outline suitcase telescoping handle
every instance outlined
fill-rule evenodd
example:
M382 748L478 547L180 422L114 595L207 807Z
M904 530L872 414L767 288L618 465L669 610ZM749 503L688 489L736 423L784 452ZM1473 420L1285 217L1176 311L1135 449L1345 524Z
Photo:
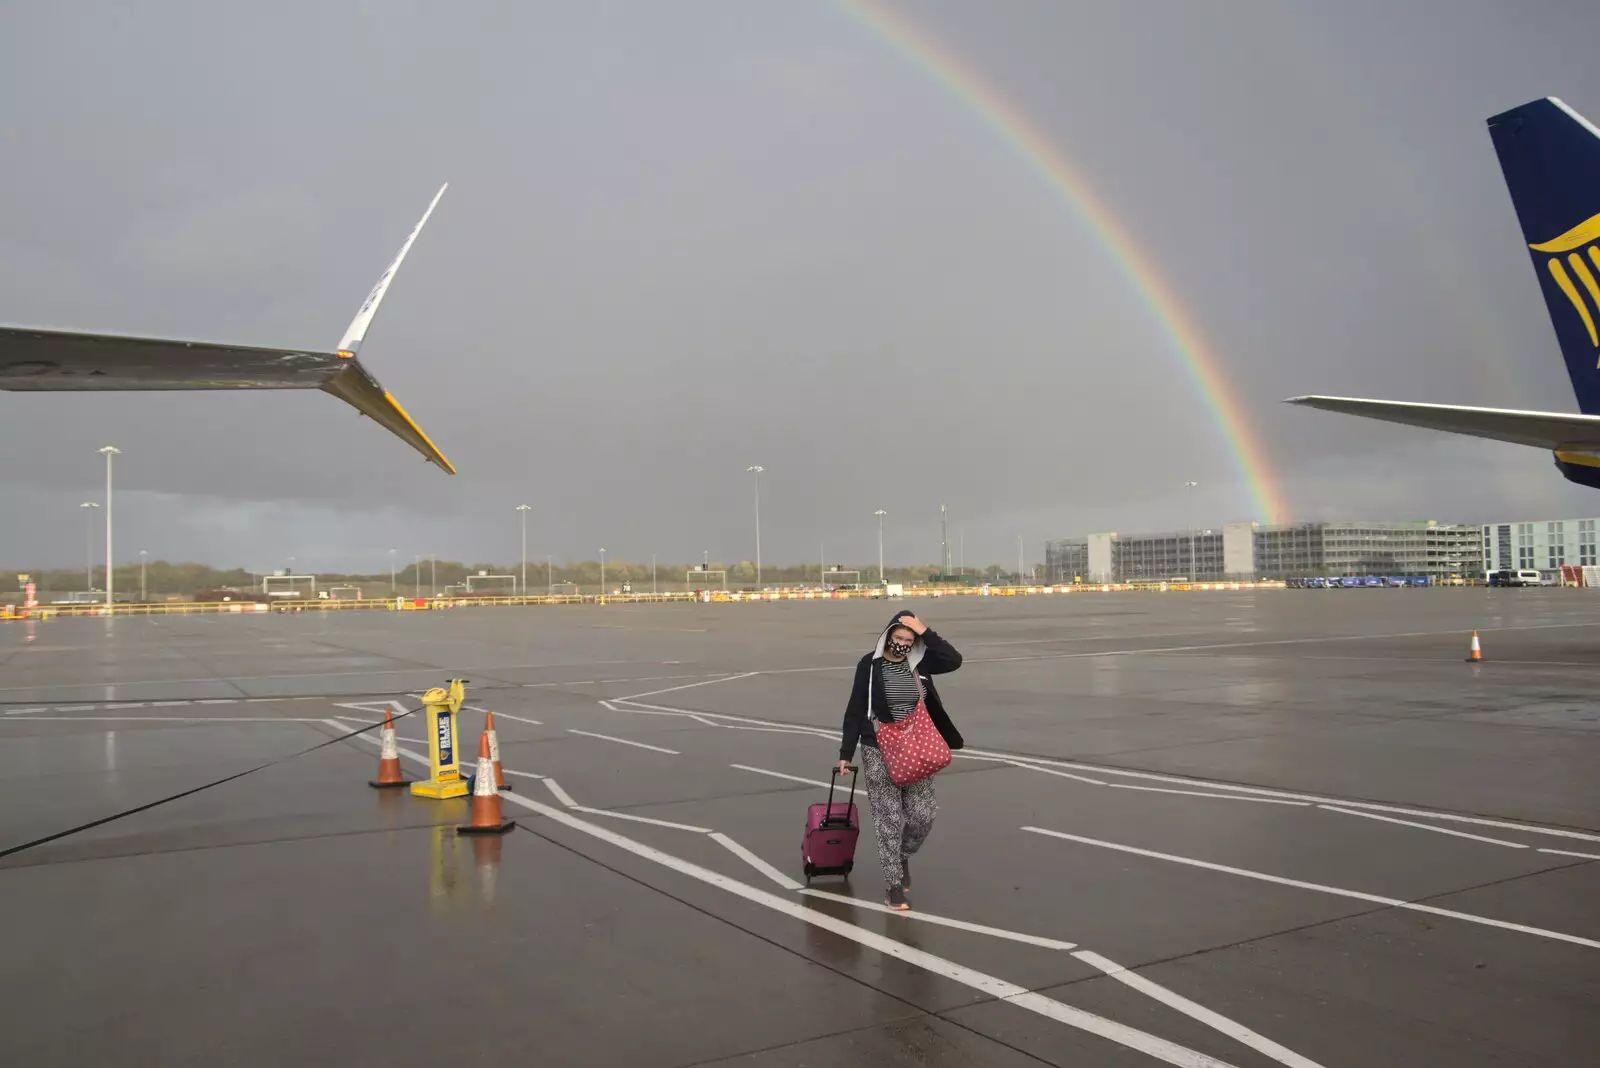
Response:
M832 819L832 801L837 777L842 773L836 764L830 777L830 787L825 814L825 818ZM851 765L849 769L852 774L852 781L845 816L848 820L849 806L853 804L853 798L859 771L858 766Z

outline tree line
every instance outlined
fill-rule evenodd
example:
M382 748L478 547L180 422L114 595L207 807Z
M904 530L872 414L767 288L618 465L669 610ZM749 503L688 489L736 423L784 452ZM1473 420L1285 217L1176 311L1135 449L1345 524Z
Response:
M359 587L364 597L427 595L461 588L471 576L474 592L504 593L521 584L522 564L424 560L395 569L392 586L390 572L310 572L320 590L342 585ZM116 565L114 591L119 601L138 600L142 589L149 600L164 600L216 589L261 590L263 576L240 568L222 569L202 563L149 560L143 567L137 562ZM0 597L15 602L22 594L21 574L35 583L40 602L105 588L104 564L89 568L36 570L18 566L0 572ZM602 562L595 560L547 565L545 561L527 562L527 591L538 595L550 588L595 592L601 588ZM845 575L820 575L817 563L761 567L761 586L816 585L821 581L875 583L878 578L877 565L840 565ZM721 575L695 576L700 564L656 563L655 583L661 592L717 587ZM649 592L652 587L652 563L608 558L603 565L607 590L630 584L635 592ZM729 588L750 588L756 585L756 565L750 560L709 564L712 571L725 571ZM935 564L885 568L884 580L893 583L923 582L940 570ZM1015 573L992 565L972 572L986 581L1003 583L1015 580ZM514 580L488 578L483 576L511 576Z

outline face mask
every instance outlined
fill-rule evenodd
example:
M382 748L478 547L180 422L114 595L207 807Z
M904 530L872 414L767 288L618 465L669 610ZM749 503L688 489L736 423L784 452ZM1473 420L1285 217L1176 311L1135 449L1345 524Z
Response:
M886 651L899 658L905 658L913 648L913 643L904 643L891 640L886 644Z

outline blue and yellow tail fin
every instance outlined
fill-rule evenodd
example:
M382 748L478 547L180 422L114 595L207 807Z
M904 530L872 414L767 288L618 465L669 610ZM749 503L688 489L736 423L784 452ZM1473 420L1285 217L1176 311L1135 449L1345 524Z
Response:
M1600 130L1560 100L1545 97L1488 119L1491 137L1536 270L1581 412L1600 415Z

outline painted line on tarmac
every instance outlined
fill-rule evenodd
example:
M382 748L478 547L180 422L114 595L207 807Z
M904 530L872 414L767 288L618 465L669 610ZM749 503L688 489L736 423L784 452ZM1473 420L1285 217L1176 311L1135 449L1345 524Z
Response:
M31 708L8 711L4 715L11 716L29 715L35 713L49 711L49 708Z
M752 677L761 673L757 672L747 672L738 674L730 674L693 683L635 694L613 699L620 701L631 701L638 698L656 696L660 694L674 692Z
M1274 798L1258 797L1236 794L1144 786L1124 783L1108 783L1103 785L1114 788L1190 796L1305 807L1309 807L1310 802Z
M585 731L569 727L568 733L599 739L673 755L682 755L679 751L617 737Z
M732 721L764 728L811 734L832 740L838 737L839 731L798 724L789 724L754 719L726 714L697 711L615 699L599 702L614 711L641 714L659 714ZM638 706L635 708L615 708L614 703L624 703ZM728 724L716 724L723 727Z
M74 716L69 718L42 720L47 722L68 723L101 722L135 723L156 722L167 722L224 725L235 723L329 723L326 718L256 717L233 717L123 716ZM343 724L334 724L342 730L348 730Z
M1544 848L1538 848L1537 852L1548 854L1587 859L1594 860L1600 860L1600 855L1583 853L1563 850Z
M510 714L510 713L497 712L493 714L498 718L503 718L526 724L540 726L545 725L540 721L531 719ZM480 709L473 709L476 711L483 711Z
M792 900L726 876L575 817L568 813L513 794L505 798L581 833L786 916L830 932L997 999L1098 1036L1181 1068L1235 1068L1229 1063L1154 1035L1054 1000L1003 979L986 974L805 907Z
M728 766L738 769L813 786L819 786L825 789L832 789L832 784L785 773L741 764L731 764Z
M1107 786L1108 784L1102 781L1036 765L1028 764L1017 761L990 757L973 756L963 753L951 754L973 760L994 761L1017 768L1039 772L1097 786Z
M1319 1064L1223 1016L1092 951L1077 951L1072 956L1117 981L1208 1026L1221 1033L1291 1068L1322 1068Z
M1098 1036L1181 1068L1236 1068L1229 1062L1027 990L1026 988L866 930L756 887L720 874L517 794L506 794L505 799L566 826L685 875L812 926L817 927L1017 1007ZM1225 1033L1233 1037L1254 1032L1182 998L1184 1002L1229 1025ZM401 748L400 755L427 767L426 756ZM357 738L377 747L381 742L361 734ZM1001 930L974 925L972 929L990 933ZM1321 1068L1312 1061L1283 1062ZM1113 962L1097 958L1120 971L1127 971ZM927 920L927 914L914 913L908 915ZM341 730L341 724L323 721ZM1148 993L1142 984L1133 988ZM867 902L851 901L860 907Z
M529 772L508 770L502 767L502 773L506 775L518 776L538 780L546 780L547 776Z
M1600 941L1564 933L1364 892L1329 886L1157 851L1025 825L1023 831L1151 858L1158 859L1292 887L1381 904L1391 907L1443 916L1582 946L1600 949Z
M762 874L785 889L792 891L803 890L802 884L795 880L748 849L720 832L708 832L711 838Z
M543 781L552 794L565 806L569 808L576 808L578 804L553 778L546 777Z
M972 749L953 753L956 759L984 759L1042 770L1046 768L1068 769L1113 777L1129 778L1223 791L1311 803L1331 803L1345 807L1407 815L1600 843L1600 834L1442 811L1347 799L1326 795L1309 794L1277 789L1211 781L1175 775L995 751ZM713 718L809 732L830 739L837 738L837 731L710 712L697 712L694 714ZM641 707L657 711L683 714L692 711L665 706L643 705Z
M1048 949L1062 951L1070 951L1077 948L1077 943L1047 938L950 918L915 910L901 911L875 902L826 891L804 888L801 892L807 896L846 903L856 907L904 918L971 932Z
M580 805L571 805L571 810L602 816L668 828L703 834L709 834L716 837L711 828L702 827L625 813L611 811Z
M1522 849L1531 848L1525 844L1498 839L1407 820L1325 804L1318 804L1318 808L1328 811L1422 829L1442 834L1514 848Z

